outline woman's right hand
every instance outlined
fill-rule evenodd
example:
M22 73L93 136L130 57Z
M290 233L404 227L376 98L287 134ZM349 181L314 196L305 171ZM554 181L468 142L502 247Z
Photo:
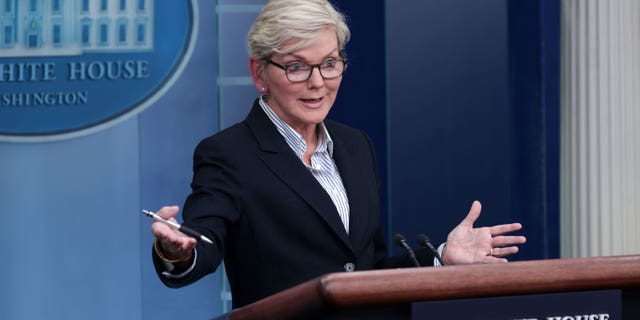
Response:
M154 221L151 226L151 230L158 242L165 258L172 260L176 260L189 259L193 255L193 251L197 241L195 238L188 236L172 227L163 223L156 221ZM164 219L176 221L174 218L179 211L179 206L165 206L155 213Z

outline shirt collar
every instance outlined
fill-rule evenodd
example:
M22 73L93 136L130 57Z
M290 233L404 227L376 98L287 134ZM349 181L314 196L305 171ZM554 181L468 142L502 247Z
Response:
M270 120L276 127L280 134L282 135L289 146L300 158L302 155L306 149L306 142L298 132L297 132L279 117L271 108L266 101L267 96L263 94L260 96L259 103L262 109ZM320 122L318 127L319 132L318 139L318 145L315 152L328 152L330 156L333 156L333 141L324 123L325 122Z

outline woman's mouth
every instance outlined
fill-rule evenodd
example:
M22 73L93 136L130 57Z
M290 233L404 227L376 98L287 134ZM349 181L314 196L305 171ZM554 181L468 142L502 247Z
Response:
M313 99L301 99L303 102L308 103L317 103L323 100L321 99L323 98L317 98Z
M314 98L304 99L300 99L305 105L308 108L313 109L317 109L323 106L323 97L319 98Z

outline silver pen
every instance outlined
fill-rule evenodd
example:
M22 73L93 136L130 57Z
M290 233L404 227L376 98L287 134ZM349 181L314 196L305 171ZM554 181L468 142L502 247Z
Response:
M214 244L210 239L194 230L170 220L166 220L153 212L146 210L142 210L142 213L151 218L155 220L171 226L187 235L211 244Z

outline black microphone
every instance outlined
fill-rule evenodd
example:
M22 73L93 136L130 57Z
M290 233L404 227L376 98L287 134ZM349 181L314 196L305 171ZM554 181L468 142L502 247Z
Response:
M408 254L410 259L416 267L420 267L420 265L416 258L415 254L413 250L408 244L405 237L403 235L399 234L395 234L394 236L394 240L395 244L403 248L407 251Z
M417 240L420 246L427 249L431 251L431 252L443 267L445 265L442 260L437 250L433 245L428 237L424 234L420 234L417 236Z

